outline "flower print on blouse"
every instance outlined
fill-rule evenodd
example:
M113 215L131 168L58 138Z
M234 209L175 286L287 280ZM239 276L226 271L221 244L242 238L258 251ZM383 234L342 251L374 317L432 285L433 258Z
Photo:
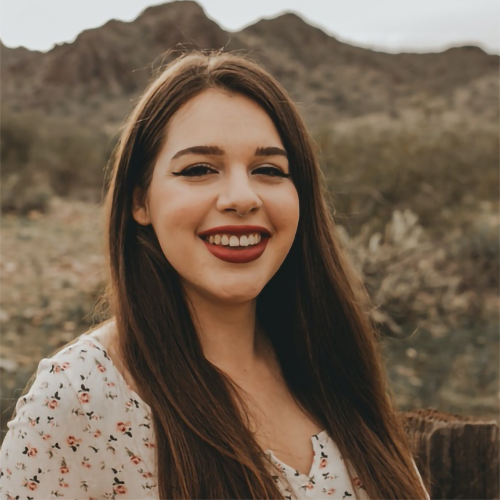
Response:
M108 355L102 344L91 335L83 334L71 345L66 347L50 358L41 359L35 381L27 394L17 401L15 418L7 424L8 430L0 451L0 491L2 500L44 500L60 498L74 500L134 500L159 499L155 466L155 443L151 409L129 386ZM269 449L267 453L272 462L279 466L281 476L273 476L285 499L311 499L355 499L342 458L334 443L324 431L311 438L314 449L314 461L309 475L303 475L278 460ZM368 499L360 481L356 479L355 484L360 500Z
M328 435L325 430L311 437L314 452L312 465L309 474L302 474L293 468L280 461L271 450L265 450L272 462L289 482L291 490L281 478L275 475L273 477L286 499L291 500L295 498L324 499L357 499L347 473L346 466L338 448L334 442ZM354 476L354 484L356 488L359 500L369 499L359 478Z
M0 489L2 499L20 499L46 500L55 498L95 500L106 499L158 499L156 475L154 471L154 441L150 408L128 386L100 343L89 335L82 335L75 343L39 363L36 379L28 393L17 401L15 418L7 424L8 430L1 448Z

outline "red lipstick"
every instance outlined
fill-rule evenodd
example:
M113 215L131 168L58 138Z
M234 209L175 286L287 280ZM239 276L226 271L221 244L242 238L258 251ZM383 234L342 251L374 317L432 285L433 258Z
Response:
M258 233L264 236L271 237L271 232L265 228L260 226L248 225L227 225L225 226L220 226L216 227L200 232L197 236L208 236L218 234L223 234L234 235L239 236L247 234L253 234Z
M271 232L261 226L252 226L235 225L231 226L219 226L202 232L198 235L202 240L208 251L217 258L226 262L235 263L249 263L259 258L264 252L271 236ZM210 235L221 234L240 236L246 234L255 234L257 233L261 235L261 240L258 244L247 247L233 247L213 244L205 239Z

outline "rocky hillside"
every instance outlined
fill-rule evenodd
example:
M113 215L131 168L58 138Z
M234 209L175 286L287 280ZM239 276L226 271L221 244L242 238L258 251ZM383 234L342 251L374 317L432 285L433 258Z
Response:
M23 47L19 47L15 49L11 49L3 44L1 39L0 41L0 70L6 68L15 64L21 64L21 63L35 59L40 52L33 50L28 50Z
M114 125L122 121L130 109L134 97L138 96L153 74L166 60L161 56L169 48L182 46L247 51L281 81L301 107L302 113L311 126L340 119L361 117L372 114L397 116L420 100L439 103L449 109L458 109L460 113L482 114L496 120L498 108L498 80L499 58L472 46L458 47L439 53L417 54L410 53L390 54L357 47L341 42L319 29L309 25L297 15L289 13L270 20L264 19L236 33L228 33L207 17L201 6L193 1L177 1L148 8L133 22L110 21L101 27L82 32L73 43L64 43L45 53L1 46L1 65L4 106L15 112L38 110L51 115L74 117L82 124L101 124Z

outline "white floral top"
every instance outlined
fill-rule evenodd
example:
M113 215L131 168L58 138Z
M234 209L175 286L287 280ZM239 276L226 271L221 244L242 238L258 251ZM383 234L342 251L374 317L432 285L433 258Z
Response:
M100 343L92 336L84 334L73 344L39 363L36 379L28 393L17 401L15 418L8 424L8 431L1 448L0 487L1 498L11 500L45 500L57 498L94 500L109 499L129 500L158 499L154 435L150 408L128 385ZM336 445L324 431L311 437L315 454L309 475L301 474L277 459L271 450L266 450L273 462L279 466L282 476L273 476L285 498L336 499L355 498L343 462ZM360 499L368 498L358 478L356 479ZM283 481L284 476L289 480L292 492Z
M266 450L272 461L280 470L291 486L291 490L279 477L273 476L285 498L289 500L293 498L304 499L356 499L346 470L346 466L338 448L335 443L328 435L325 430L311 437L314 453L313 464L308 475L302 474L278 459L271 450ZM368 497L359 478L355 476L354 482L360 500L368 500ZM354 469L349 469L355 474Z

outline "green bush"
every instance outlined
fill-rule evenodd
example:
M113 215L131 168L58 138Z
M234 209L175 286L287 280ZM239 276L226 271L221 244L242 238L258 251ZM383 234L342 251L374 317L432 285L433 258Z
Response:
M28 170L22 170L18 173L11 173L7 175L2 175L3 179L0 188L0 205L2 213L14 213L22 215L26 215L32 211L36 211L44 213L48 210L50 200L54 193L47 175L39 172L30 172Z
M460 123L450 126L433 122L418 121L414 124L379 131L375 126L359 126L348 131L324 130L317 134L316 142L321 152L322 166L336 210L337 219L353 234L357 233L362 225L369 220L378 222L379 230L390 220L394 210L412 209L423 226L439 232L459 222L452 214L466 202L497 201L499 180L499 139L498 126L481 127Z
M2 210L10 210L19 205L29 205L29 198L44 198L51 193L63 196L68 196L96 201L100 199L103 185L104 171L113 146L112 142L104 133L81 126L73 120L45 116L38 113L18 115L3 111L1 125L2 199ZM27 199L22 203L15 203L19 196Z

